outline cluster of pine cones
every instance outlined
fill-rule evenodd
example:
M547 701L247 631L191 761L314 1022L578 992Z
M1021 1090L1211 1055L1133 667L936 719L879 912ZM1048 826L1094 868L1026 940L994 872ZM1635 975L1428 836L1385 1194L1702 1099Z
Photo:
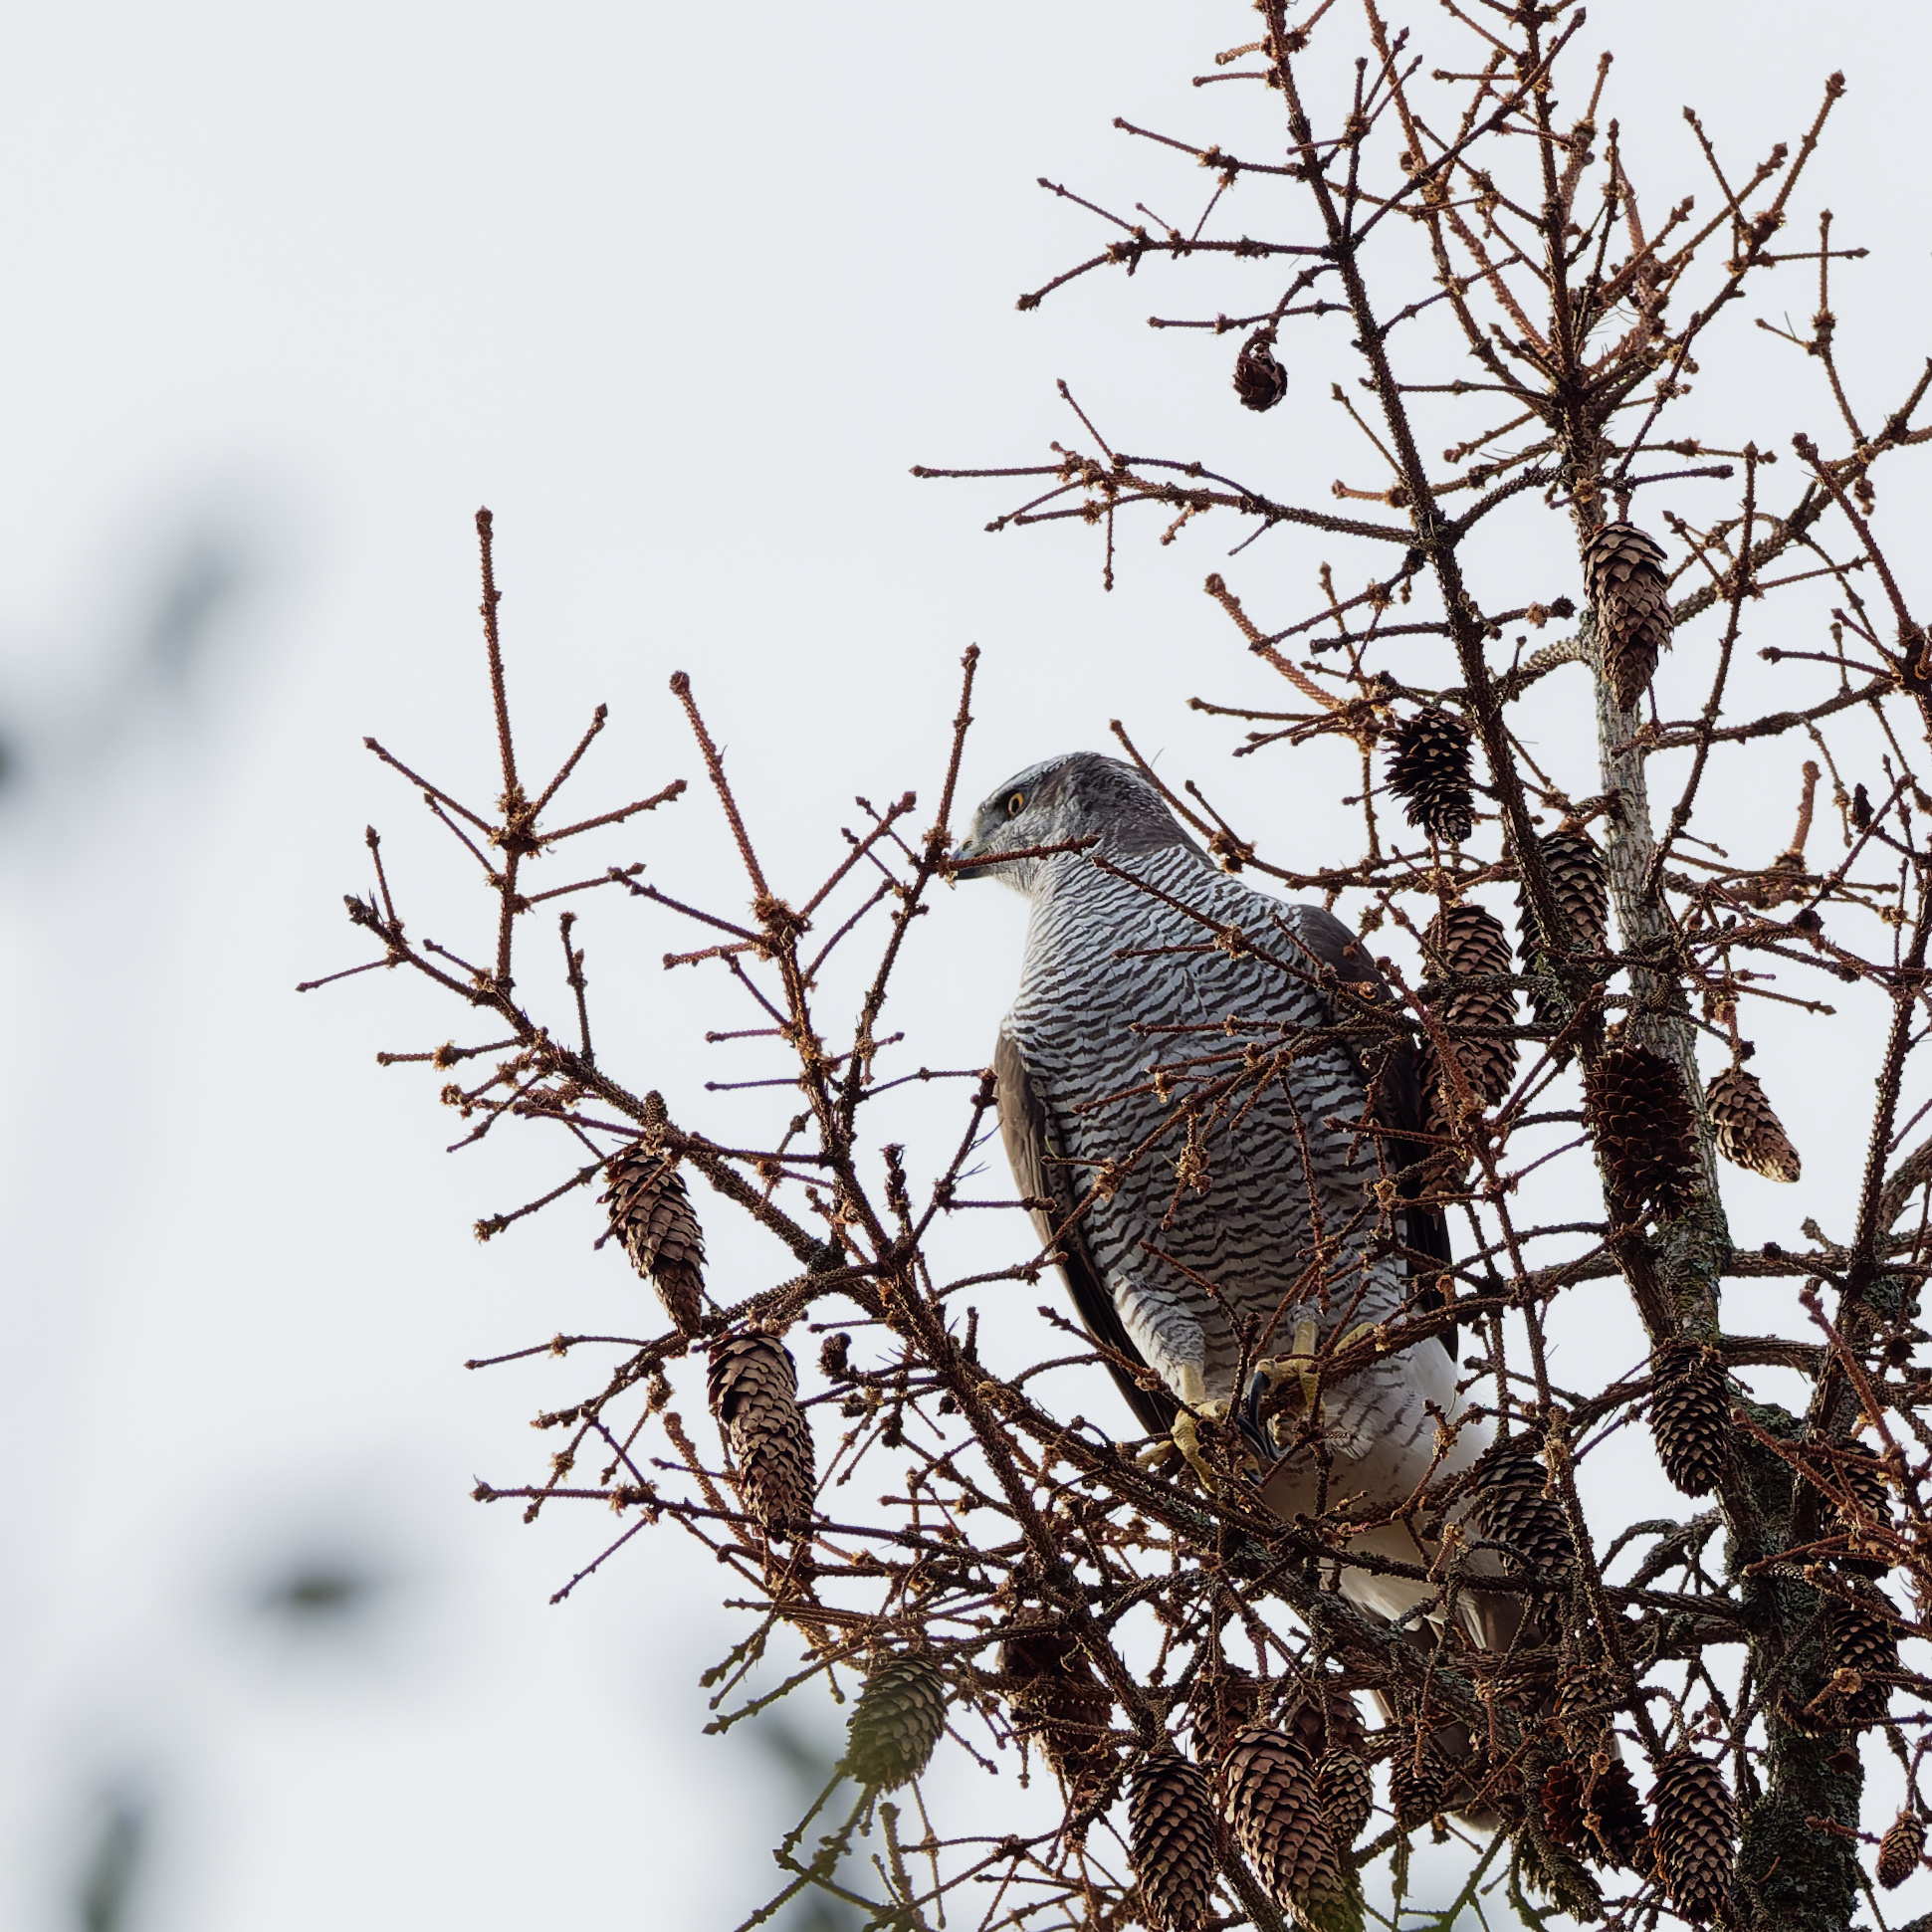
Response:
M1452 991L1438 1012L1453 1041L1461 1079L1452 1076L1434 1042L1424 1046L1422 1069L1429 1133L1450 1140L1469 1106L1494 1106L1508 1093L1517 1065L1515 992L1507 982L1520 959L1536 1022L1550 1026L1564 1017L1552 967L1564 954L1603 955L1609 944L1608 885L1603 856L1582 825L1569 820L1536 843L1565 932L1545 933L1525 891L1520 894L1516 956L1499 920L1477 905L1456 905L1437 915L1424 941L1433 967L1449 980L1493 982ZM1588 1098L1600 1150L1620 1209L1630 1217L1681 1212L1694 1183L1696 1127L1678 1072L1648 1049L1612 1048L1593 1069ZM1640 530L1618 522L1597 532L1583 559L1605 674L1619 707L1632 708L1649 682L1670 629L1662 549ZM1429 706L1395 725L1386 781L1405 803L1408 822L1449 843L1461 843L1474 829L1474 789L1468 725L1441 707ZM1801 1161L1754 1076L1735 1065L1711 1081L1704 1100L1717 1150L1729 1162L1776 1181L1796 1181Z
M1669 642L1671 623L1662 548L1643 532L1624 522L1603 526L1590 540L1583 559L1586 589L1593 610L1603 674L1619 708L1632 710L1650 683L1660 654ZM1390 789L1405 802L1407 822L1446 842L1458 844L1470 836L1474 815L1469 727L1450 713L1432 705L1395 725L1393 732L1393 753L1386 774ZM1244 386L1243 368L1258 347L1271 369L1277 365L1258 334L1243 350L1235 379L1244 399L1262 393L1258 374ZM1256 399L1249 406L1265 409L1270 403Z
M1242 1723L1218 1737L1196 1726L1210 1770L1175 1753L1146 1758L1133 1779L1129 1820L1130 1854L1146 1922L1158 1932L1192 1932L1210 1922L1214 1881L1224 1844L1237 1850L1269 1895L1299 1925L1320 1932L1358 1932L1365 1918L1351 1852L1372 1815L1373 1789L1368 1742L1351 1700L1338 1692L1321 1701L1308 1695L1276 1726ZM1734 1881L1737 1811L1717 1764L1684 1747L1660 1761L1646 1812L1628 1768L1610 1750L1584 1747L1548 1768L1536 1798L1536 1825L1521 1834L1528 1873L1591 1917L1602 1896L1580 1861L1631 1870L1658 1879L1678 1915L1705 1924L1723 1911ZM1426 1739L1391 1764L1391 1798L1398 1825L1412 1829L1443 1807L1447 1771ZM1891 1829L1879 1859L1880 1881L1894 1886L1910 1873L1923 1849L1923 1826L1908 1813Z
M1561 1018L1549 966L1559 951L1522 895L1516 953L1500 920L1480 906L1461 902L1436 914L1423 938L1432 975L1454 987L1432 1004L1461 1078L1455 1078L1436 1039L1425 1041L1419 1060L1427 1129L1432 1136L1452 1141L1466 1109L1495 1106L1509 1093L1518 1064L1516 991L1509 981L1520 967L1534 979L1529 999L1540 1024ZM1642 1045L1617 1044L1599 1054L1586 1075L1586 1102L1615 1206L1623 1219L1682 1212L1696 1184L1696 1118L1682 1078L1674 1064ZM1717 1152L1736 1166L1781 1182L1800 1179L1801 1160L1755 1076L1735 1065L1716 1074L1705 1091L1705 1105ZM1558 909L1568 924L1567 950L1601 956L1608 943L1608 901L1602 855L1583 829L1569 824L1539 842Z
M811 1429L797 1401L796 1367L790 1355L774 1337L750 1329L720 1337L709 1351L708 1396L730 1456L731 1474L749 1516L768 1537L795 1535L810 1523L815 1484ZM601 1197L614 1233L638 1273L651 1281L678 1332L693 1337L705 1332L702 1232L675 1155L663 1145L668 1114L655 1091L644 1098L644 1134L607 1164L608 1189Z
M1196 1725L1196 1736L1214 1774L1179 1754L1144 1759L1134 1778L1129 1815L1130 1855L1147 1920L1159 1932L1189 1932L1207 1922L1222 1843L1231 1840L1270 1897L1300 1925L1322 1932L1354 1932L1363 1925L1363 1905L1350 1851L1368 1823L1374 1800L1366 1737L1351 1698L1338 1690L1310 1684L1276 1727L1252 1721L1258 1686L1238 1678Z
M1320 1681L1309 1683L1274 1726L1261 1720L1263 1687L1234 1673L1194 1716L1200 1765L1175 1752L1143 1760L1132 1780L1129 1848L1147 1922L1159 1932L1187 1932L1208 1922L1223 1846L1233 1845L1277 1905L1313 1932L1357 1932L1365 1918L1351 1852L1374 1809L1370 1746L1350 1696ZM1588 1904L1596 1889L1581 1860L1656 1874L1679 1916L1703 1924L1721 1912L1733 1880L1736 1811L1717 1766L1685 1748L1662 1760L1646 1816L1627 1768L1604 1747L1611 1691L1575 1662L1558 1664L1554 1724L1578 1748L1544 1775L1523 1841L1526 1869L1559 1896ZM795 1363L777 1338L754 1327L720 1334L710 1347L708 1392L745 1513L768 1538L800 1535L810 1523L815 1481L811 1431L798 1402ZM1077 1644L1050 1619L1017 1616L1004 1633L998 1683L1020 1734L1039 1743L1074 1805L1105 1803L1114 1767L1113 1700ZM1585 1084L1606 1167L1625 1208L1680 1208L1695 1157L1691 1106L1675 1068L1649 1050L1619 1044L1597 1057ZM613 1231L682 1334L719 1329L703 1308L703 1235L666 1137L663 1102L649 1095L644 1136L610 1162L605 1202ZM1443 975L1461 984L1439 1007L1469 1093L1492 1105L1507 1091L1517 1065L1509 939L1493 914L1462 904L1437 916L1427 941ZM1501 1439L1470 1475L1468 1523L1516 1576L1559 1593L1575 1572L1575 1548L1534 1437ZM891 1790L923 1773L943 1733L951 1691L937 1661L921 1649L886 1651L871 1670L850 1723L844 1770L870 1790ZM1728 1473L1731 1393L1716 1353L1686 1337L1654 1352L1649 1419L1663 1471L1688 1496L1708 1495ZM1864 1596L1834 1597L1826 1616L1827 1718L1859 1727L1882 1721L1898 1668L1896 1619L1871 1587ZM1725 1158L1777 1179L1797 1179L1798 1159L1754 1077L1735 1066L1713 1080L1705 1101ZM1544 841L1546 861L1576 949L1602 949L1607 924L1601 859L1579 828ZM1454 1801L1448 1765L1422 1733L1391 1762L1390 1797L1397 1824L1411 1829ZM1889 1889L1917 1870L1925 1850L1925 1823L1907 1810L1881 1840L1875 1875ZM1426 1065L1433 1122L1448 1130L1450 1081L1430 1048ZM1525 905L1519 944L1528 963L1549 951Z

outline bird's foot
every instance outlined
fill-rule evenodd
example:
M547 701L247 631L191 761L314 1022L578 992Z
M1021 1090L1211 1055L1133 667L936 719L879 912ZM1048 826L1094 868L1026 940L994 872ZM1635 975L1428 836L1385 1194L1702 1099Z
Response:
M1245 1436L1277 1458L1285 1446L1282 1413L1263 1419L1262 1410L1267 1397L1286 1383L1298 1384L1300 1410L1318 1425L1322 1419L1321 1396L1322 1368L1317 1360L1318 1326L1314 1321L1301 1321L1296 1328L1291 1352L1259 1363L1250 1377L1242 1399L1240 1419ZM1375 1324L1362 1323L1353 1328L1334 1346L1343 1350L1363 1336L1375 1333Z
M1313 1417L1319 1410L1320 1379L1314 1356L1319 1332L1315 1321L1303 1321L1296 1326L1293 1347L1287 1354L1259 1362L1248 1379L1241 1406L1243 1433L1268 1461L1279 1457L1286 1444L1282 1441L1281 1414L1263 1418L1263 1408L1268 1396L1285 1384L1297 1386L1301 1408Z
M1177 1416L1171 1428L1171 1439L1210 1495L1216 1492L1217 1482L1200 1448L1199 1422L1218 1424L1226 1420L1231 1405L1227 1400L1202 1398L1195 1403L1193 1412L1183 1411Z
M1172 1425L1168 1441L1155 1443L1135 1457L1143 1467L1154 1467L1178 1450L1210 1495L1217 1486L1201 1447L1200 1424L1216 1425L1225 1422L1232 1406L1228 1400L1208 1397L1201 1368L1194 1363L1181 1364L1174 1377L1176 1395L1183 1406Z

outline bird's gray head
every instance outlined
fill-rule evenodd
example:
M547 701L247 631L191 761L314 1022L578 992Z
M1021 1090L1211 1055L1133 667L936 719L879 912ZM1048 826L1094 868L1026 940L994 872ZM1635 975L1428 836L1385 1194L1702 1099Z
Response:
M1083 865L1084 854L1002 860L1001 855L1092 838L1099 842L1090 848L1117 859L1177 845L1198 851L1152 784L1135 767L1099 753L1080 751L1044 760L1012 776L979 805L970 833L954 854L956 861L983 861L965 865L957 875L962 881L990 875L1031 898L1056 868Z

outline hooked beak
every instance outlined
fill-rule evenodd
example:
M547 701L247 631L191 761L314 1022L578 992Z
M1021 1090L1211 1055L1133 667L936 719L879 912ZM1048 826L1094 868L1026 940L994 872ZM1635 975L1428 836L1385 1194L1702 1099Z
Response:
M976 859L982 855L973 840L969 837L961 842L950 857L957 868L959 861ZM949 872L947 883L952 888L963 882L971 881L987 869L978 865L964 871L954 870Z

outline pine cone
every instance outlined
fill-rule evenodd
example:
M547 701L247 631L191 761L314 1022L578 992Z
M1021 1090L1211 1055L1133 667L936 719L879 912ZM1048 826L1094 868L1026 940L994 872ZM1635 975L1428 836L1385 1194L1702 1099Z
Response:
M1635 1219L1649 1209L1665 1215L1679 1214L1687 1204L1696 1181L1695 1127L1678 1069L1657 1053L1638 1045L1609 1048L1585 1074L1587 1116L1594 1129L1597 1149L1618 1214Z
M1515 1847L1522 1876L1532 1887L1550 1898L1559 1910L1582 1922L1591 1922L1603 1916L1603 1892L1586 1868L1554 1843L1529 1828L1519 1833Z
M1242 406L1262 413L1275 406L1286 394L1289 379L1273 353L1273 330L1264 326L1250 335L1238 352L1233 373L1233 385Z
M1115 1699L1095 1674L1077 1642L1063 1631L1034 1627L1030 1620L1015 1621L1000 1648L1000 1668L1018 1733L1037 1739L1071 1801L1091 1790L1110 1768L1114 1756L1110 1736Z
M1551 1837L1566 1850L1579 1853L1590 1847L1585 1820L1584 1774L1578 1760L1570 1759L1553 1764L1545 1777L1540 1794L1545 1825Z
M1602 854L1586 832L1562 829L1536 842L1552 892L1567 924L1564 949L1546 942L1533 913L1527 891L1518 892L1520 950L1524 967L1530 974L1548 974L1554 955L1564 950L1593 954L1604 952L1608 944L1608 882ZM1531 990L1530 1003L1539 1023L1554 1024L1563 1016L1562 1007L1551 990Z
M1633 525L1620 523L1604 526L1592 537L1583 556L1586 589L1595 607L1603 672L1620 709L1633 709L1652 679L1660 651L1669 643L1671 625L1663 548Z
M1891 1521L1890 1486L1884 1465L1872 1457L1847 1455L1836 1458L1833 1466L1842 1484L1863 1507L1883 1524Z
M1217 1861L1219 1833L1207 1781L1193 1765L1177 1756L1145 1760L1135 1776L1129 1810L1130 1858L1150 1924L1158 1932L1193 1932L1208 1916Z
M1555 1716L1557 1731L1574 1752L1587 1758L1601 1746L1618 1700L1616 1678L1594 1631L1589 1628L1575 1626L1565 1629L1558 1652Z
M1801 1159L1770 1106L1757 1077L1735 1065L1719 1073L1707 1086L1706 1102L1717 1151L1727 1162L1780 1182L1796 1182L1801 1177Z
M1912 1811L1901 1811L1881 1839L1875 1869L1877 1883L1882 1889L1894 1890L1916 1871L1923 1857L1926 1838L1925 1824Z
M1685 1749L1665 1757L1649 1799L1656 1817L1651 1839L1670 1903L1681 1916L1694 1922L1707 1922L1723 1907L1732 1882L1736 1828L1734 1805L1717 1765Z
M1702 1497L1716 1489L1728 1466L1731 1404L1723 1370L1704 1347L1691 1340L1671 1340L1653 1351L1650 1425L1660 1464L1671 1483L1687 1496Z
M1358 1841L1372 1815L1374 1803L1373 1772L1368 1760L1356 1751L1339 1747L1324 1751L1315 1761L1312 1780L1315 1795L1338 1850L1346 1851Z
M1279 1727L1312 1763L1331 1748L1366 1756L1368 1738L1354 1697L1333 1670L1320 1670L1294 1681L1284 1699Z
M1518 1043L1493 1031L1516 1025L1514 990L1506 985L1439 994L1432 1001L1472 1092L1484 1104L1494 1105L1509 1092L1518 1058ZM1510 974L1514 967L1504 928L1492 914L1474 904L1457 904L1432 919L1424 937L1425 950L1444 980ZM1454 1132L1454 1094L1433 1041L1424 1041L1419 1068L1430 1132L1447 1136ZM1483 1035L1470 1037L1468 1028L1484 1029Z
M1605 1863L1634 1870L1650 1830L1629 1768L1618 1759L1594 1779L1586 1794L1584 1820Z
M871 1670L848 1727L848 1745L843 1768L863 1785L876 1790L894 1789L923 1773L943 1732L949 1692L945 1678L931 1658L919 1653L901 1652L890 1655Z
M1223 1767L1228 1821L1238 1845L1270 1896L1309 1925L1330 1932L1361 1923L1361 1907L1349 1872L1347 1876L1313 1788L1306 1758L1286 1736L1276 1731L1252 1727L1236 1736Z
M1395 750L1385 774L1389 788L1405 801L1407 822L1455 844L1469 838L1473 828L1473 803L1470 772L1470 733L1462 721L1439 709L1429 707L1397 725L1393 733Z
M1332 1672L1324 1670L1296 1682L1284 1703L1278 1723L1280 1730L1311 1767L1311 1783L1338 1848L1354 1844L1373 1811L1373 1774L1368 1760L1366 1732L1353 1696Z
M1845 1722L1858 1726L1882 1721L1888 1711L1893 1680L1899 1668L1897 1632L1890 1607L1875 1590L1852 1599L1831 1598L1826 1616L1828 1658L1835 1670L1855 1673L1857 1683L1844 1691L1840 1702Z
M1472 1474L1469 1513L1482 1538L1502 1546L1512 1575L1560 1586L1567 1581L1575 1565L1575 1549L1560 1501L1546 1493L1548 1474L1535 1437L1521 1433L1498 1440L1486 1451Z
M1847 1488L1862 1508L1863 1518L1875 1519L1876 1528L1890 1527L1893 1520L1889 1487L1882 1465L1866 1456L1836 1458L1830 1466L1838 1487ZM1829 1505L1830 1519L1848 1541L1847 1553L1838 1559L1839 1567L1848 1574L1875 1578L1885 1575L1892 1566L1884 1544L1873 1541L1873 1526L1856 1513L1832 1501Z
M1406 1831L1422 1825L1442 1810L1449 1771L1432 1741L1424 1741L1418 1755L1412 1735L1399 1742L1390 1766L1390 1801L1397 1825Z
M601 1197L611 1224L638 1274L651 1279L670 1319L683 1335L698 1333L702 1317L704 1247L702 1231L674 1157L663 1154L656 1145L656 1134L667 1118L661 1097L654 1091L645 1097L645 1136L613 1156L605 1168L609 1185Z
M810 1523L815 1484L813 1445L809 1424L796 1402L796 1369L788 1352L771 1337L753 1331L722 1337L710 1351L709 1392L711 1407L736 1465L735 1483L749 1515L769 1535L798 1534Z
M1554 1692L1559 1654L1550 1644L1540 1641L1541 1632L1531 1627L1523 1628L1507 1650L1485 1650L1469 1658L1469 1667L1499 1699L1514 1705L1548 1707Z
M1239 1666L1223 1664L1220 1668L1199 1674L1189 1691L1187 1705L1195 1743L1195 1755L1204 1762L1215 1763L1222 1759L1236 1735L1259 1724L1267 1686Z

